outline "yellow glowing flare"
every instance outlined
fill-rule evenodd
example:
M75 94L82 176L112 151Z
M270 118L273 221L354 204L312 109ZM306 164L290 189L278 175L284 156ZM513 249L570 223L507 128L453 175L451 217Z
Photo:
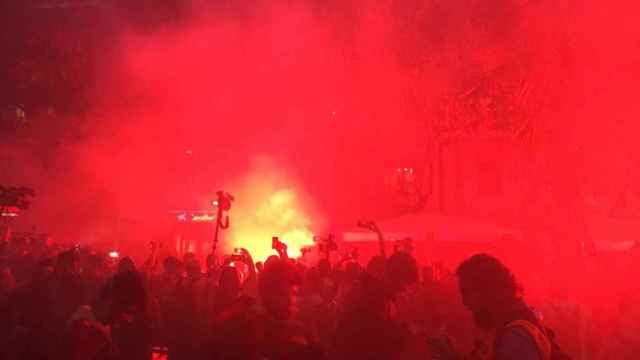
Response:
M232 223L223 246L227 252L233 251L233 248L246 248L256 261L264 261L269 255L276 255L275 251L271 248L273 236L278 236L288 247L288 256L293 257L301 257L301 249L314 244L311 229L311 218L295 190L289 183L285 186L275 186L285 182L280 179L276 181L271 177L256 173L247 177L241 189L236 190L239 200L231 213Z

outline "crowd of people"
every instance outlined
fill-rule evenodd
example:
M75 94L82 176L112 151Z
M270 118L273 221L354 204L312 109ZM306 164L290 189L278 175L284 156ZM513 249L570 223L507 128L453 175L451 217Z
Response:
M62 249L58 253L44 252L38 254L4 243L1 250L0 311L4 320L0 324L0 358L5 359L269 359L498 359L553 360L570 358L558 345L553 331L547 328L540 313L525 303L522 289L510 270L498 258L485 254L476 254L463 261L453 273L440 266L419 266L410 253L399 251L388 257L374 257L363 268L355 258L333 264L326 258L321 258L311 267L284 256L271 256L263 263L254 263L248 250L242 249L219 261L210 254L202 264L194 254L188 253L181 257L151 258L139 265L127 257L115 257L82 248ZM623 346L634 350L639 345L629 341ZM610 358L624 359L624 355Z

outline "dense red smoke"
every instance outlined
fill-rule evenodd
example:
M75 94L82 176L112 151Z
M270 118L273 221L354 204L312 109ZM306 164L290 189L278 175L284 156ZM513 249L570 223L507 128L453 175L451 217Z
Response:
M576 248L616 240L637 240L638 228L607 220L613 211L628 215L638 208L638 148L636 144L638 103L634 101L635 78L640 69L635 12L629 9L575 1L454 1L430 2L261 2L251 7L240 5L186 7L184 20L144 32L113 16L117 44L97 65L98 76L90 94L92 102L89 136L76 142L63 140L48 163L37 164L33 149L6 147L7 171L0 180L33 185L39 192L28 219L35 219L61 239L73 242L145 244L148 240L171 237L171 209L207 208L216 191L222 189L238 196L230 216L240 224L258 221L248 212L281 191L293 194L291 207L301 219L290 227L310 233L347 228L359 218L384 218L397 214L384 182L397 168L412 167L427 181L437 155L435 139L450 128L470 137L485 126L513 133L514 147L487 147L480 151L450 150L462 159L455 174L472 174L470 163L485 155L484 164L504 162L510 194L504 202L467 198L466 176L444 177L434 190L453 189L450 194L429 196L426 208L503 223L530 230L524 241L536 242L551 239L563 249L561 260L531 264L545 274L567 267L575 269L569 275L589 274L574 282L607 281L601 272L583 273L583 260L575 259ZM454 113L462 108L492 119L502 104L494 99L464 102L485 90L484 77L523 87L519 102L532 119L504 123L480 120L456 128ZM247 234L258 234L260 256L269 252L270 230L287 232L290 228L260 224L260 231L223 234L244 247ZM529 253L504 252L505 261L517 267ZM619 282L616 291L635 278L619 263ZM503 106L506 119L519 119L519 109ZM272 171L254 165L257 157L271 159ZM264 178L264 192L254 190L256 178ZM47 153L48 148L37 143L31 147ZM452 106L441 106L450 97Z
M94 115L90 140L63 148L58 155L69 169L64 179L48 186L66 210L70 217L50 225L64 233L80 233L81 241L105 241L99 237L121 236L102 232L97 227L109 227L120 220L133 221L142 235L159 236L153 231L166 221L168 210L207 207L215 191L222 188L232 193L242 191L239 187L251 173L255 157L266 156L279 165L273 176L295 178L295 190L301 199L313 199L311 218L327 219L334 225L353 224L357 218L388 213L383 186L385 176L399 166L422 166L426 151L420 142L424 139L425 123L407 113L407 74L396 61L390 45L392 28L391 18L384 8L362 7L363 13L351 15L352 30L342 30L311 6L275 4L255 8L250 16L204 15L188 23L149 33L121 30L120 45L110 58L100 62L100 76L92 93ZM309 227L316 231L324 230L319 221L312 220ZM84 205L81 219L73 209L78 202ZM254 199L239 198L237 202L254 203Z

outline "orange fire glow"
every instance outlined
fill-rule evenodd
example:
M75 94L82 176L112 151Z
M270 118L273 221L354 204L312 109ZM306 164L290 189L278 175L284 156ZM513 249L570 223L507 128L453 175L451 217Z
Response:
M284 180L281 175L276 176L258 171L248 176L237 196L231 212L231 226L226 234L222 245L227 254L235 248L246 248L251 254L255 261L263 261L269 256L277 253L272 248L272 236L278 236L288 247L288 256L293 257L300 257L302 248L313 244L312 219L303 201L299 190L289 181Z

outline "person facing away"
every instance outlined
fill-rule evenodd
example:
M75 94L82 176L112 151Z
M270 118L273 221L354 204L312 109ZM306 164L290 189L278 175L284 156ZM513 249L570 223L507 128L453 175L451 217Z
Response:
M558 348L554 341L552 332L545 328L537 315L523 300L523 290L509 269L495 257L485 254L477 254L466 260L459 266L456 272L458 279L459 290L465 307L471 311L475 325L481 329L493 332L495 336L492 344L484 354L472 353L470 358L488 358L498 360L540 360L569 359ZM453 349L449 340L445 338L431 338L429 341L432 355L434 359L449 360L463 359L463 357Z
M132 271L124 271L116 274L108 284L109 289L102 292L101 297L98 301L106 305L102 307L96 306L96 311L92 311L91 307L84 307L87 314L82 314L82 309L77 313L77 317L71 323L70 348L77 359L79 354L96 353L91 359L128 360L142 360L151 358L152 330L152 317L149 306L149 295L144 285L144 280L138 272ZM85 349L87 345L97 347L94 349Z
M215 299L213 305L212 313L215 318L222 317L227 314L222 314L231 307L240 295L241 286L237 270L233 267L228 266L223 268L221 272Z
M411 358L413 349L413 337L409 330L396 317L397 313L396 309L395 298L403 292L417 280L417 267L414 260L409 254L398 253L385 260L381 257L372 259L367 268L367 272L363 272L349 295L344 299L345 303L338 318L336 331L334 335L331 358L342 360L358 358L377 360L406 359Z
M86 293L86 299L88 302L92 302L98 299L101 291L106 283L108 270L104 257L96 254L90 254L85 261L82 276Z
M54 274L50 283L50 294L52 302L51 306L53 314L53 324L54 328L62 329L67 321L79 306L85 304L85 285L80 274L79 265L79 255L74 249L60 253L57 257Z
M212 310L212 329L209 340L208 359L251 359L256 356L255 350L256 344L254 327L255 314L251 308L254 303L253 299L239 295L241 286L238 273L234 267L225 266L221 268L219 283L219 287L216 292Z

